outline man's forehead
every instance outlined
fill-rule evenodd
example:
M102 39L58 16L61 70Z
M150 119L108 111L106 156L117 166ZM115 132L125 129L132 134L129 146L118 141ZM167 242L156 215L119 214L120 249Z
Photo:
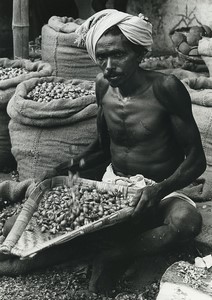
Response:
M98 41L96 47L96 49L112 45L114 47L121 48L126 47L126 44L129 43L129 42L125 36L120 32L120 34L115 35L109 32L106 32L108 33L102 35Z

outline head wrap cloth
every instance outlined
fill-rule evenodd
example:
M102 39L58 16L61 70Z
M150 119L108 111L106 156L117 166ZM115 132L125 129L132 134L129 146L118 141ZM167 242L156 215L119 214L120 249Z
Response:
M115 25L119 28L126 38L131 42L138 45L142 45L144 47L149 51L151 50L152 40L152 24L145 20L142 14L138 16L134 16L123 12L118 11L114 9L106 9L96 13L90 17L76 30L76 34L79 36L78 43L84 42L86 46L88 53L95 62L96 60L95 51L97 42L104 33L110 28Z

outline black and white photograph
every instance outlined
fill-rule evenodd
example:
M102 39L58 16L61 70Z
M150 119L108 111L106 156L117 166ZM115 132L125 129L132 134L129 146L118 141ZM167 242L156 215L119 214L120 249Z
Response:
M0 300L212 300L212 0L0 0Z

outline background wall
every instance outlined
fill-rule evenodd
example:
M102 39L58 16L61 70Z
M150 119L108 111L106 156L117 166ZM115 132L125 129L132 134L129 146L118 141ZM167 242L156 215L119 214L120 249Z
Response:
M174 51L173 46L171 40L169 36L169 32L174 28L186 27L189 26L203 24L210 26L212 29L212 0L146 0L129 0L128 5L127 11L133 14L137 14L141 12L146 16L147 16L153 25L153 36L154 40L153 53L168 53Z
M128 0L127 12L131 13L136 15L141 12L150 19L153 25L153 37L154 39L153 54L157 55L169 53L173 53L174 49L169 35L170 29L201 24L209 25L212 29L212 0ZM12 55L12 4L13 0L0 0L0 57L8 56ZM79 16L82 18L86 18L93 13L91 6L91 0L75 0L79 11ZM108 8L113 7L113 0L109 0L107 4ZM64 2L58 1L60 5ZM38 0L29 0L33 2ZM66 13L70 13L68 9Z

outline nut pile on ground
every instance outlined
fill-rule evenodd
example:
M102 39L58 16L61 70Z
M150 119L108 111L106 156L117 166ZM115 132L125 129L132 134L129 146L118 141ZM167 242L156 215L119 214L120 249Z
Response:
M194 288L198 289L200 286L204 285L204 281L201 279L207 278L207 272L205 269L197 267L194 265L189 265L185 263L187 262L179 262L179 264L177 268L178 274L183 280L183 282L189 285Z
M25 74L29 73L29 71L24 68L10 67L0 67L0 80L4 80L9 79Z
M199 40L203 38L204 37L212 37L212 32L211 28L206 25L201 25L203 26L192 26L189 30L188 32L177 30L171 35L171 38L176 49L177 47L178 51L185 55L194 56L199 56L198 50L198 46Z
M50 268L44 272L38 272L28 275L23 275L13 278L4 276L0 278L0 299L3 300L66 300L131 300L155 300L159 289L159 283L157 282L153 283L140 290L132 290L128 283L121 283L112 291L112 295L108 296L92 293L87 290L89 279L87 269L82 266L73 270L68 267Z
M68 84L61 82L46 82L46 81L42 83L38 83L27 95L26 99L36 101L36 102L47 103L55 99L74 99L85 96L91 95L95 95L95 93L94 89L84 89L79 86L71 85L73 84Z
M96 188L79 186L78 185L71 187L65 186L59 186L47 191L44 195L39 204L38 209L33 215L36 220L36 222L41 228L41 232L49 232L53 235L57 233L63 233L77 229L82 226L89 224L105 216L107 216L117 211L130 205L130 197L125 198L122 192L117 190L113 192L112 191L98 190Z

